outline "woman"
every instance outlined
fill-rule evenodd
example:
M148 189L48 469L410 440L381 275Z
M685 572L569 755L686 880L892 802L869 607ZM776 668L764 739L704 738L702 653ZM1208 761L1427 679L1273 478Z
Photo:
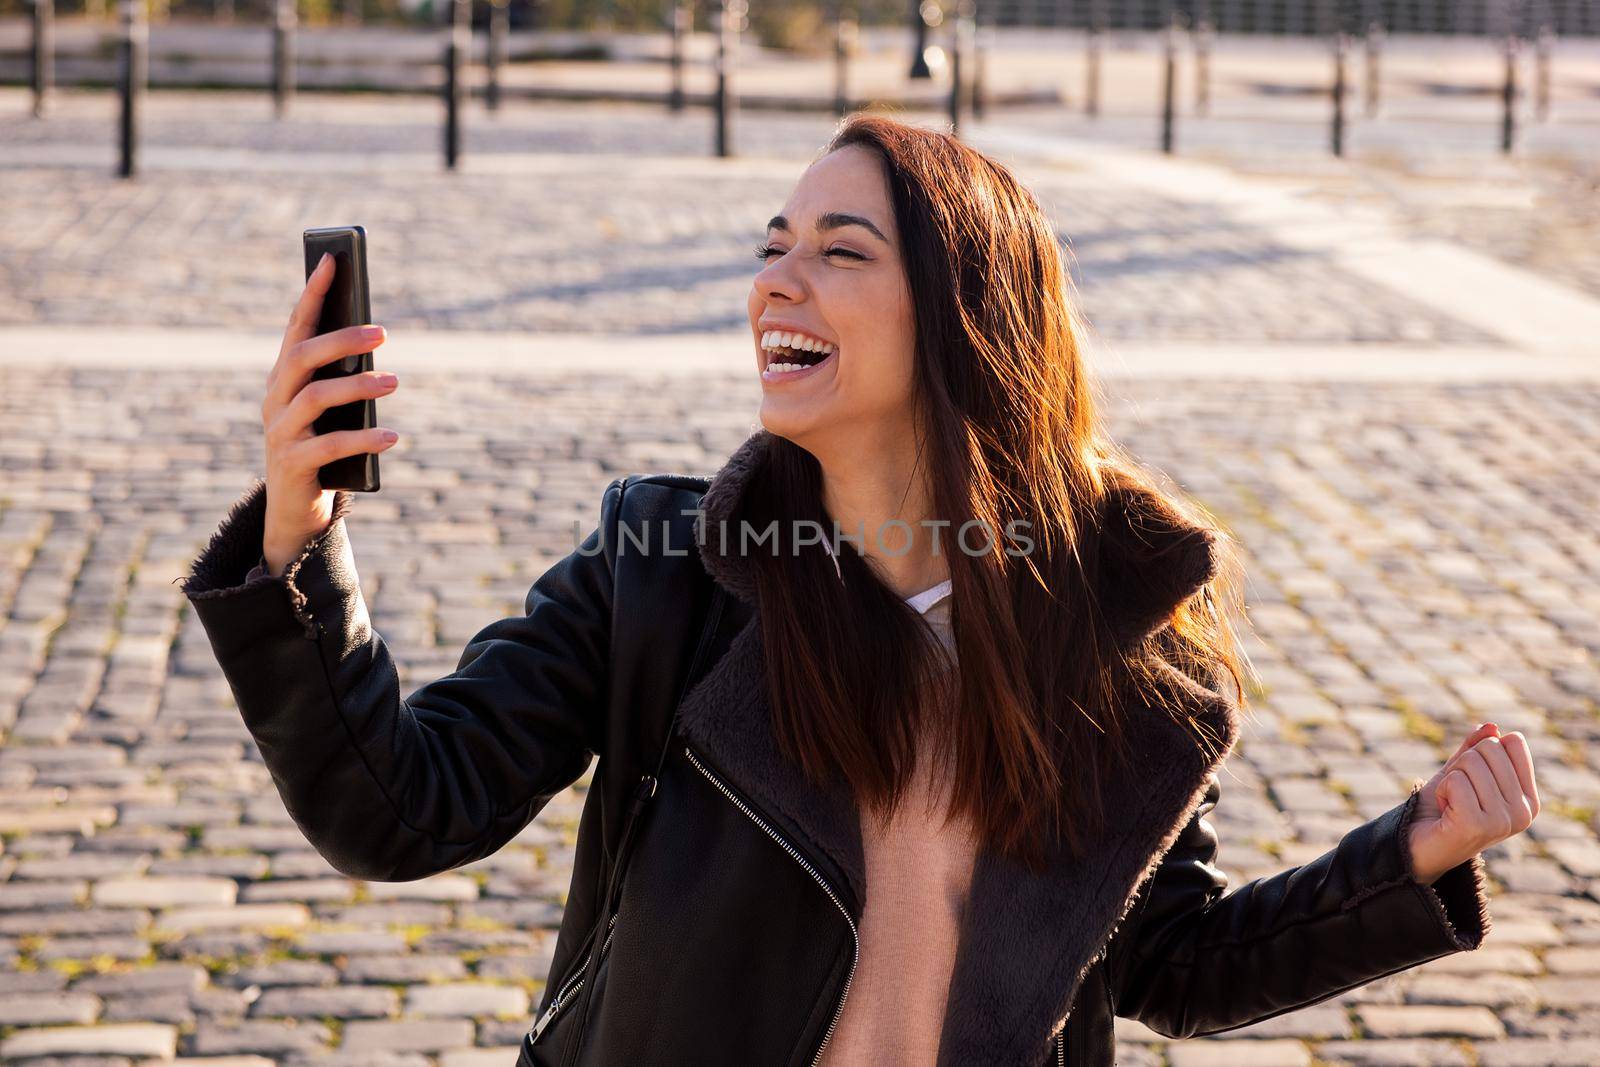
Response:
M336 456L385 447L371 435L312 437L309 423L326 406L392 390L362 377L307 384L313 367L373 345L352 330L311 338L326 275L314 274L291 321L264 403L269 475L236 505L196 564L187 589L293 818L336 868L362 879L416 879L493 853L600 757L582 815L570 897L523 1064L1112 1064L1116 1014L1175 1038L1221 1032L1310 1005L1379 977L1480 944L1490 924L1481 849L1526 828L1539 806L1525 740L1482 725L1429 781L1312 862L1227 892L1209 813L1220 797L1218 768L1239 737L1244 688L1228 618L1237 614L1237 564L1223 538L1104 436L1077 347L1058 244L1045 215L1006 169L947 136L876 117L848 120L769 226L747 305L762 388L762 425L712 478L633 474L606 487L596 529L529 589L524 614L488 624L465 649L456 672L401 698L389 652L369 625L343 520L353 497L318 490L316 468Z

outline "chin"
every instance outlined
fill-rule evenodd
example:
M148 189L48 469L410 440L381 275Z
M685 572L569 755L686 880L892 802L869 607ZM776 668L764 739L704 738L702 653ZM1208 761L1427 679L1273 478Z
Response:
M762 426L773 435L784 438L804 448L807 441L817 437L824 422L814 410L807 410L811 405L792 404L766 397L760 407L759 418Z

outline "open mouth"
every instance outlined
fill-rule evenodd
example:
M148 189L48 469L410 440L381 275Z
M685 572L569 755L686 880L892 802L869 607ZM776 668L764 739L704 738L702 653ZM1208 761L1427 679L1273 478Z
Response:
M796 374L817 367L836 354L837 348L832 343L804 335L780 331L768 331L762 337L762 350L766 357L766 364L762 376L769 380L791 374Z

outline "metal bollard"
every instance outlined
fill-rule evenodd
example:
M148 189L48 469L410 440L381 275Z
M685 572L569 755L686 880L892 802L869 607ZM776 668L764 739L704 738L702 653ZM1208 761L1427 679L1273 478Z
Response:
M1503 46L1504 60L1504 80L1502 90L1501 151L1505 154L1511 154L1515 148L1516 130L1516 106L1517 90L1516 75L1518 40L1514 33L1507 35Z
M1090 0L1085 46L1086 57L1085 114L1091 118L1098 117L1100 111L1102 38L1105 24L1103 0Z
M148 27L145 17L144 0L119 0L119 77L121 88L121 107L119 123L119 140L120 146L118 175L125 178L134 176L137 171L138 139L138 114L148 78Z
M44 118L52 103L54 75L53 62L54 40L53 0L34 0L31 80L33 93L32 114L34 118Z
M1377 117L1381 103L1381 57L1385 31L1380 23L1375 21L1368 23L1365 36L1365 50L1366 64L1364 84L1365 114L1368 119Z
M1342 157L1344 153L1346 79L1346 65L1349 42L1347 35L1341 31L1334 35L1333 57L1334 63L1334 72L1331 95L1332 99L1331 142L1332 153L1337 157Z
M461 113L466 91L464 67L470 46L470 0L452 0L452 20L449 28L444 58L446 119L445 126L445 162L448 169L455 170L460 156L461 142Z
M926 60L926 53L930 21L927 9L928 0L910 0L911 7L910 18L913 37L913 55L911 67L908 76L913 79L928 79L932 77L932 72Z
M988 58L994 47L994 26L985 26L983 20L984 8L974 1L972 41L973 45L973 66L970 95L970 108L973 119L983 119L986 110Z
M950 58L951 82L948 99L948 110L952 136L959 138L964 94L963 67L964 57L969 51L970 44L971 0L957 0L956 10L951 29L951 53Z
M671 45L669 62L671 77L671 84L669 96L669 109L674 112L681 112L685 106L684 77L684 53L685 41L692 31L692 10L684 0L674 0L670 17Z
M273 33L273 92L275 117L282 118L286 114L294 89L294 33L297 21L297 12L294 0L276 0Z
M1549 23L1543 23L1537 32L1536 45L1535 118L1541 122L1548 121L1550 110L1552 63L1552 57L1555 40L1554 30Z
M835 16L835 78L834 109L837 116L843 117L850 109L848 82L848 58L858 45L858 23L846 13L844 0L835 0L834 8Z
M486 109L492 112L499 109L501 98L500 71L506 59L509 27L509 0L491 0L486 58L487 77L485 91Z
M1215 36L1214 28L1208 19L1200 19L1193 33L1194 53L1196 68L1196 114L1203 116L1209 115L1211 98L1211 57Z
M1172 154L1174 150L1175 130L1175 91L1177 56L1177 44L1180 17L1174 9L1171 15L1165 35L1165 45L1161 131L1161 151L1166 154Z
M733 114L737 104L733 83L733 69L742 21L748 8L745 0L719 0L717 33L715 114L716 154L720 159L733 156L732 132Z

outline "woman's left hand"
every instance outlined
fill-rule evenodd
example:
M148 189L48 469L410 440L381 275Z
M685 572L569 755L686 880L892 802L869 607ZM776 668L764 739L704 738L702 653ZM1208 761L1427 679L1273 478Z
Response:
M1531 753L1521 732L1501 736L1496 723L1483 724L1468 736L1446 764L1421 789L1407 841L1418 881L1426 884L1492 845L1526 830L1540 810Z

